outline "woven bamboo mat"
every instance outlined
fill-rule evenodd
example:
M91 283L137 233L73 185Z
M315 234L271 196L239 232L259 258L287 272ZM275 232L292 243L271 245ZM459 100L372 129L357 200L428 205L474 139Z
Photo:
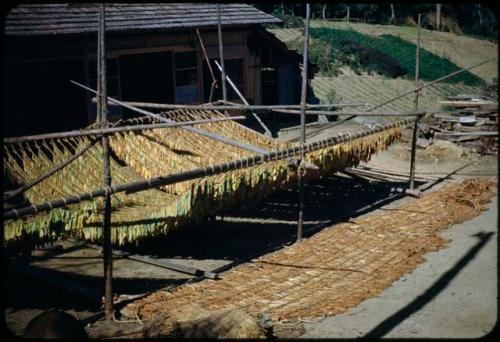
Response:
M490 189L495 183L486 180L468 179L463 182L451 185L395 207L325 229L303 242L259 258L226 272L222 280L206 280L181 287L171 292L160 291L128 305L128 309L138 312L139 316L148 319L161 312L177 310L181 306L194 303L208 310L217 310L229 305L241 308L252 314L267 312L271 314L273 320L301 319L339 314L357 305L362 301L379 293L404 274L411 272L416 266L424 261L423 256L426 252L438 250L448 242L440 236L440 231L448 226L468 220L484 210L493 193Z

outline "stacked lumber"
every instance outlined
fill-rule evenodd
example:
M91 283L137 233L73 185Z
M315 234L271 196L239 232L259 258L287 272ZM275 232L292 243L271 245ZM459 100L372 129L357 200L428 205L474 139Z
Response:
M439 102L447 111L436 114L423 125L424 131L428 132L430 137L434 139L439 139L451 141L465 147L474 148L479 154L497 154L496 144L498 132L498 105L497 101L484 95L470 94L457 94L459 95L449 97ZM494 85L489 85L489 89Z

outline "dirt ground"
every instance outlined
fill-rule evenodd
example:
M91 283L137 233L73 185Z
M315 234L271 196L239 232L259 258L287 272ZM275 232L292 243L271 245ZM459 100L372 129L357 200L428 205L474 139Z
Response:
M276 194L268 199L229 213L224 217L218 217L215 222L206 222L172 234L168 239L159 239L156 243L131 252L152 254L160 259L173 260L205 270L214 270L228 264L242 262L251 257L266 254L294 242L296 229L297 197L296 189L290 189ZM334 223L359 215L359 210L371 203L390 198L394 182L376 182L362 185L354 180L334 175L327 179L307 184L306 193L305 230L311 229L319 224ZM9 272L4 282L5 311L7 325L15 334L22 334L26 325L37 313L50 308L61 308L82 319L91 316L99 311L100 304L80 297L57 290L29 277ZM139 294L163 287L175 286L189 280L191 276L129 260L117 258L115 264L117 279L115 288L118 294ZM77 280L97 290L102 286L102 267L98 251L86 248L62 254L58 257L33 264L53 271L69 279ZM449 160L442 158L435 162L417 158L417 174L441 176L474 160L474 155L462 159L454 157ZM312 325L306 325L306 337L360 336L347 327L341 329L339 324L328 321L340 315ZM395 144L387 151L376 156L368 165L398 170L408 170L408 163L397 151L403 149L402 144ZM473 176L490 177L497 175L497 160L493 157L485 157L452 175L456 179ZM420 274L423 279L430 279L427 273L431 270L436 278L448 270L443 262L435 269L426 269L426 262L407 278ZM425 282L415 281L423 286L404 289L405 297L410 301L420 294ZM491 304L492 300L484 292L471 291L473 298L483 298L483 302ZM459 248L446 260L459 259L467 245L463 239L464 249ZM485 215L495 215L485 219L496 223L496 212L495 207L478 218L484 220ZM480 274L475 276L479 284L483 281L492 282ZM486 310L487 319L481 322L491 320L490 311ZM82 263L78 268L78 275L75 271L75 262ZM470 331L477 331L479 325L472 326ZM385 292L391 290L394 286L380 294L385 299ZM460 306L448 309L461 310ZM137 279L139 272L144 279ZM370 326L366 325L364 331L368 331ZM489 276L495 272L487 272Z

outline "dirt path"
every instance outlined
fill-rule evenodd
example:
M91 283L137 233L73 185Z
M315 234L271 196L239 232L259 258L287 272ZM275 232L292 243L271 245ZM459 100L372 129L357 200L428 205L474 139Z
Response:
M275 321L313 317L328 316L341 313L357 305L362 301L379 293L402 275L411 271L423 261L422 255L430 251L437 250L446 243L439 235L440 230L453 224L462 222L479 214L493 194L488 188L493 184L482 179L452 185L426 195L419 199L406 202L395 208L325 229L302 243L259 258L225 273L223 280L215 281L209 280L185 286L171 292L160 291L142 300L129 305L129 311L137 310L142 317L151 317L164 310L171 310L189 303L195 303L210 310L216 310L232 304L254 314L265 312L270 313Z

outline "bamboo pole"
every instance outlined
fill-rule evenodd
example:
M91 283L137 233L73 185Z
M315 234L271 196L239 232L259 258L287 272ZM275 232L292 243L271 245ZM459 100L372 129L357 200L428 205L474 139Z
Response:
M102 92L101 87L102 85L100 80L101 74L101 52L102 54L100 43L100 35L99 31L101 27L101 16L102 14L99 8L98 17L97 48L97 53L96 62L97 66L96 85L97 94L96 99L97 99L96 104L96 123L100 125L101 119L101 106L102 98L101 94Z
M222 30L221 15L220 4L217 4L217 11L218 23L217 21L218 32L219 54L220 60L221 66L220 64L221 78L222 87L223 99L224 101L228 101L227 100L226 75L225 70L224 56L223 51Z
M212 65L211 67L210 61L206 52L204 44L199 31L197 27L195 30L199 41L202 52L207 63L208 68L212 78L211 91L210 89L209 102L211 102L212 101L213 93L214 88L218 88L216 78L213 72Z
M410 173L409 181L409 185L410 191L414 189L415 168L416 152L416 144L419 116L415 121L413 126L411 148ZM415 76L415 89L419 89L419 79L420 57L420 41L421 19L421 15L419 12L418 16L417 31L416 53ZM414 105L414 109L416 113L418 110L418 105L419 91L416 91L415 94Z
M230 117L185 121L166 123L162 123L116 127L79 130L64 132L59 132L36 135L8 138L4 138L3 143L6 144L53 139L74 137L87 136L93 136L106 134L106 135L123 132L138 131L162 128L171 128L194 125L238 120L242 120L246 118L245 116L234 116Z
M249 106L248 102L241 93L237 87L230 78L226 75L225 77L228 82L238 96L243 102L245 106ZM268 136L272 136L271 132L258 116L253 112L251 112L251 113L265 131ZM215 63L220 70L222 70L220 65L219 65L216 60ZM226 101L228 100L223 100Z
M122 101L125 104L136 107L156 109L163 109L167 110L178 109L207 110L243 110L266 111L274 109L301 109L300 103L299 105L243 105L221 100L220 102L229 104L227 105L209 105L205 104L197 105L171 104L149 103L144 102ZM368 106L368 103L339 103L337 104L307 104L307 108L330 108L357 107ZM113 105L117 106L118 104L108 101L108 105Z
M267 151L261 148L242 142L238 141L222 135L207 131L195 127L185 126L187 127L182 127L182 129L207 137L221 142L241 148L255 153L266 153ZM175 121L165 118L161 116L145 110L132 106L108 96L107 98L111 101L124 107L147 116L163 122L170 123L174 123ZM91 92L96 93L94 90L79 83L74 81L70 81L74 84L86 90Z
M346 112L330 111L326 111L310 110L306 109L304 115L318 115L335 116L344 115L367 116L416 116L425 114L425 112ZM274 109L271 111L287 114L298 114L302 115L302 110Z
M304 204L304 180L303 176L304 169L303 164L305 156L304 147L306 141L305 134L305 116L307 96L308 61L309 26L310 18L310 4L306 3L306 15L304 31L304 43L303 60L302 77L301 100L300 120L301 124L300 139L301 152L297 175L298 175L299 201L299 208L297 228L297 242L301 242L303 235L303 226Z
M105 190L104 199L103 226L103 260L105 288L104 295L104 308L106 320L111 321L113 317L112 271L113 265L111 239L111 194ZM105 24L105 3L100 4L98 39L98 48L100 51L100 57L101 65L99 77L99 81L101 85L100 118L101 127L108 128L107 113L107 100L106 67ZM109 140L107 135L102 135L103 157L103 177L104 189L111 187L110 153Z
M122 184L113 185L106 189L100 189L61 199L50 201L35 205L31 205L20 209L15 209L4 211L3 218L6 220L20 218L29 215L87 201L100 197L104 197L105 193L113 194L123 192L129 194L176 183L218 174L229 171L240 169L273 161L288 159L306 152L311 152L328 147L349 142L368 135L373 134L392 128L410 124L416 119L409 118L400 121L370 129L354 133L340 134L319 141L308 143L303 146L297 146L265 153L202 168L156 177L146 180Z

